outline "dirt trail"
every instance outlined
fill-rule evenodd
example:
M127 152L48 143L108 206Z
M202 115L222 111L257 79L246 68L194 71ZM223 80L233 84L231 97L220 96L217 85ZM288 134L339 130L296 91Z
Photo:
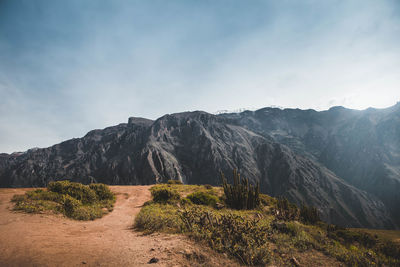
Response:
M22 194L31 189L0 189L0 266L137 266L148 265L149 260L153 257L159 258L159 262L148 266L189 266L198 265L221 266L231 266L236 264L206 248L199 247L184 236L160 234L146 235L136 232L132 228L134 217L139 211L144 202L150 199L149 186L112 186L111 188L117 195L117 200L114 211L100 219L86 222L70 220L60 215L48 214L25 214L11 211L13 204L9 201L14 194Z

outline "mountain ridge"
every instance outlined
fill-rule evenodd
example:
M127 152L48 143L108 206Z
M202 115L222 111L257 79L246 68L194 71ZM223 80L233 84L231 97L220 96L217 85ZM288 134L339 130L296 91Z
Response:
M264 108L259 110L215 115L203 111L185 112L165 115L153 121L143 118L130 117L127 123L88 132L84 137L71 139L47 148L31 150L20 154L0 154L0 187L43 186L52 180L66 179L87 183L95 181L110 184L150 184L177 178L187 183L219 184L219 171L227 173L236 168L253 182L260 180L262 192L275 196L283 195L298 204L303 202L317 207L326 221L346 226L386 228L395 228L399 226L395 205L391 206L389 202L398 200L393 194L386 199L367 186L360 185L354 180L343 178L332 160L338 152L338 147L328 142L330 138L341 144L341 139L334 135L329 125L335 123L341 125L353 120L355 115L345 109L336 108L320 112L311 110ZM372 117L381 116L372 110ZM392 136L396 136L397 126ZM392 162L398 162L396 156ZM384 181L389 178L381 176Z

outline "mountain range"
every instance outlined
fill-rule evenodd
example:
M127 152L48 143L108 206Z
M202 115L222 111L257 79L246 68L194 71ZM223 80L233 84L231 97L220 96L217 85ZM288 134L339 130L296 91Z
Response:
M400 222L400 102L390 108L380 109L353 110L342 107L334 107L324 111L294 109L264 108L258 110L215 115L200 111L169 114L154 120L132 117L125 123L99 130L91 131L81 138L75 138L47 148L38 148L19 153L0 154L0 187L39 187L47 185L49 181L66 179L85 183L100 182L108 184L139 185L159 183L172 179L178 179L187 184L206 184L219 185L221 170L229 178L234 168L253 183L258 181L262 192L274 196L284 196L299 205L303 203L317 207L325 221L348 227L366 227L388 229L399 229Z

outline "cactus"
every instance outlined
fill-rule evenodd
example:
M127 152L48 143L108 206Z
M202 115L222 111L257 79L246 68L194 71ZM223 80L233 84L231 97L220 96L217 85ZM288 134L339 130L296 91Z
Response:
M221 175L222 183L223 187L226 198L226 204L231 208L240 210L241 209L254 209L260 205L259 190L259 182L254 186L250 184L248 179L246 178L241 179L240 175L235 168L233 171L233 184L228 184L228 183L223 173L221 171Z
M276 218L280 220L287 220L285 221L298 220L299 218L299 210L295 204L289 202L287 198L282 196L279 196L277 200L276 208L274 209Z
M310 224L316 224L319 220L320 222L320 218L318 210L314 207L309 207L307 206L303 203L300 210L300 217L302 222Z

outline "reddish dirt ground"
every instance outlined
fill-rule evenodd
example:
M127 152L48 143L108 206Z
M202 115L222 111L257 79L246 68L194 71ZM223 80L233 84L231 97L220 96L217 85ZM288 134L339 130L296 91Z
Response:
M72 220L59 215L49 214L28 214L12 211L13 204L10 200L14 194L22 194L31 189L0 189L0 266L6 266L145 266L236 266L234 262L221 255L214 253L210 249L197 245L183 236L162 234L145 235L132 229L134 217L139 211L144 202L150 199L149 186L112 186L111 188L117 195L117 200L114 211L100 219L85 222ZM158 263L148 265L149 260L154 257L159 258Z

